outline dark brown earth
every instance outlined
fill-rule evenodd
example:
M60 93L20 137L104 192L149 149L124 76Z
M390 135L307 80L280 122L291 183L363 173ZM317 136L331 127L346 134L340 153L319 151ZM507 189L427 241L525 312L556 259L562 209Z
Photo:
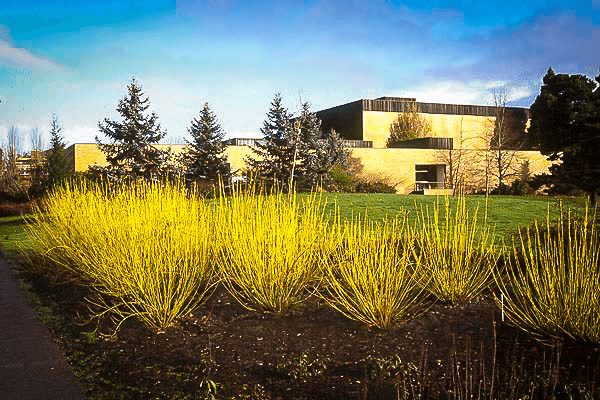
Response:
M369 328L347 319L314 299L302 309L284 316L255 313L243 309L223 290L218 290L197 312L162 332L155 332L134 321L125 322L115 337L105 336L115 327L105 320L98 324L84 323L89 313L83 300L87 289L69 285L52 286L42 278L23 275L37 307L63 348L89 398L114 399L149 399L204 398L208 381L217 384L217 399L397 399L398 393L420 398L462 398L493 393L492 398L551 398L552 392L558 396L589 394L600 398L600 348L590 344L560 341L543 344L501 321L497 307L488 299L462 306L435 304L425 313L395 329L384 331Z
M21 202L6 200L0 194L0 217L13 216L28 214L32 212L34 206L32 202Z

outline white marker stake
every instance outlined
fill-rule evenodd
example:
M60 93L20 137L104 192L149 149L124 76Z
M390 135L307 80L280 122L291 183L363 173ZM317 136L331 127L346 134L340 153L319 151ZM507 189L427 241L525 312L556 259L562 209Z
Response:
M501 295L501 319L503 323L505 319L504 314L504 296L502 292Z

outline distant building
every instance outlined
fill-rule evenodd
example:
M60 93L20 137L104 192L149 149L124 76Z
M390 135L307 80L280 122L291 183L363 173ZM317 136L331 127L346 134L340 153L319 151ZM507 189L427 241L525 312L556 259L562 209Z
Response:
M453 183L449 178L453 169L459 169L451 162L462 156L462 161L471 164L467 167L461 166L463 172L468 170L471 175L465 177L464 185L471 190L482 190L486 188L485 171L487 161L488 177L491 173L486 155L492 157L490 143L494 133L497 116L501 116L504 130L514 141L507 147L514 152L512 170L518 171L523 163L528 162L531 174L547 171L549 163L544 156L528 147L527 133L529 110L525 108L416 102L415 98L382 97L375 99L362 99L316 112L324 132L334 128L343 138L364 144L353 150L353 156L361 161L365 172L377 174L386 177L403 193L417 192L436 193L451 190ZM399 113L415 112L429 122L432 132L426 137L404 141L391 148L386 147L391 125L397 118Z
M16 166L19 176L25 179L29 179L37 168L41 167L45 163L46 157L45 152L40 150L34 150L27 154L17 156L15 162Z
M451 161L460 155L470 166L465 185L472 190L482 190L487 185L484 178L486 153L489 153L489 136L493 134L498 108L489 106L423 103L411 98L382 97L375 99L364 99L315 112L322 122L323 132L334 129L344 138L353 158L357 159L362 166L361 175L384 180L395 187L399 193L448 193L454 183L449 179L454 168ZM414 110L431 124L431 136L405 141L394 148L387 148L386 143L390 133L390 126L400 113ZM73 144L67 149L75 172L86 171L90 165L107 165L104 155L96 144ZM253 155L251 148L260 139L234 138L225 141L228 160L233 170L244 171L245 159ZM531 175L546 171L550 164L541 153L522 146L515 149L514 170L527 161ZM512 134L526 137L526 129L529 112L526 108L506 107L503 114L506 126L513 130ZM181 153L186 145L156 145L163 149L169 148L175 153Z
M46 159L45 151L39 150L32 150L30 153L16 156L14 163L14 166L16 170L17 179L17 183L24 187L28 187L34 183L39 182L43 175L43 170Z

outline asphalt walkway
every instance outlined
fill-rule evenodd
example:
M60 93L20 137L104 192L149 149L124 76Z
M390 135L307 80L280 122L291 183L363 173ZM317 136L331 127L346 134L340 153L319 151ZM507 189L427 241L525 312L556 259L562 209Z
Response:
M39 320L36 313L28 304L18 285L17 281L6 260L0 257L0 399L7 400L17 400L84 399L80 386L71 370L62 353L47 329Z

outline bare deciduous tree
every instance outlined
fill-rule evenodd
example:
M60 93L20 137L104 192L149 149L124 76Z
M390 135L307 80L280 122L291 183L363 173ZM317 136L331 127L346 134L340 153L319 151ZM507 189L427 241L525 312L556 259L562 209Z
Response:
M43 181L45 173L44 169L45 157L43 152L44 144L43 134L39 130L37 127L30 130L30 168L29 172L30 176L30 183L31 187L39 187Z
M468 136L464 129L464 116L461 117L459 134L458 138L454 138L452 149L440 150L437 154L437 160L446 165L446 185L453 189L453 194L462 193L469 190L469 187L475 184L472 179L473 173L475 169L476 159L474 152L469 149L469 142L475 138Z
M506 188L507 180L518 175L521 161L518 156L518 151L522 145L520 139L514 132L515 128L511 126L509 114L507 110L507 103L508 99L507 90L503 90L493 91L493 98L495 109L495 115L493 120L490 120L489 128L483 133L484 149L483 158L486 194L491 191L492 180L496 181L496 186L501 193L505 186Z
M400 113L399 112L396 119L390 126L390 135L387 141L386 147L395 147L397 143L406 140L424 137L431 133L431 124L429 120L417 113L416 105L412 105L408 111Z
M17 165L17 158L21 151L21 136L17 127L13 126L9 128L5 144L2 149L2 167L0 171L0 191L10 195L18 195L23 193L24 189L20 183L19 172Z

